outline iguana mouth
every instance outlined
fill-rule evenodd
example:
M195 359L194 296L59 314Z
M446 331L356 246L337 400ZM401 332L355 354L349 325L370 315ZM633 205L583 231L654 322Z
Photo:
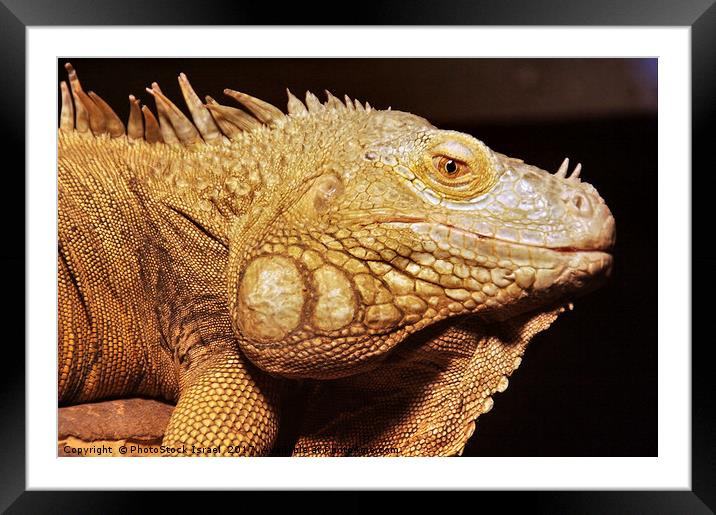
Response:
M438 223L431 220L408 216L374 218L371 222L394 225L408 225L418 232L427 233L440 236L442 229L448 233L446 237L440 239L445 242L449 242L451 232L462 237L464 242L471 242L471 240L491 241L506 245L528 249L537 249L566 254L599 253L610 256L613 245L613 238L600 238L601 244L592 246L584 245L580 246L576 245L552 246L540 245L527 242L511 240L494 236L490 236L465 229L449 223ZM463 245L454 245L461 247Z
M612 247L611 243L607 242L599 246L550 246L534 244L520 241L510 240L494 236L490 236L467 230L452 224L446 223L435 223L427 220L423 220L417 223L426 223L431 225L435 228L439 227L443 227L451 231L455 231L459 233L464 237L482 240L489 240L516 247L532 248L557 252L562 253L601 253L608 254ZM402 220L395 222L402 223Z
M364 213L355 213L355 217L361 226L368 226L374 224L386 224L396 226L408 227L415 232L422 234L426 234L438 244L461 248L470 248L478 241L490 241L514 247L529 249L537 249L566 254L599 253L611 256L611 250L614 244L614 225L612 216L608 212L603 215L597 230L586 238L579 244L552 246L524 241L520 241L484 234L447 222L441 222L411 215L373 213L367 218ZM353 218L351 213L343 213L343 218Z

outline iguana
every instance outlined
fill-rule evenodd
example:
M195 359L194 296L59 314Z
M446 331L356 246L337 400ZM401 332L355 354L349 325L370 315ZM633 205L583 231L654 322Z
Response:
M611 271L615 226L613 216L595 188L579 179L580 165L568 176L568 160L553 174L498 153L468 134L438 129L419 116L327 95L325 103L307 92L304 103L288 91L288 113L243 92L224 90L246 110L199 98L183 73L178 78L192 121L153 84L147 90L155 99L158 117L131 94L127 126L97 94L84 91L74 69L68 63L69 83L62 82L58 148L58 234L59 400L61 405L140 396L162 398L176 403L163 439L166 454L265 455L273 452L290 412L296 429L287 452L296 455L459 455L475 428L475 419L493 406L492 395L505 389L531 337L550 326L572 298L598 286Z

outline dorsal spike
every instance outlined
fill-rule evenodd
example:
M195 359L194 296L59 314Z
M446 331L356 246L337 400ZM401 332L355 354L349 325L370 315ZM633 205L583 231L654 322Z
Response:
M222 117L217 117L215 120L219 126L223 134L230 139L234 139L238 135L242 133L243 131L231 123L226 120Z
M112 138L116 138L125 135L125 127L122 121L108 104L98 95L91 90L88 95L103 114L105 122L106 129Z
M207 104L207 108L211 111L212 114L217 114L243 131L251 131L261 126L262 126L261 122L242 110L228 106L225 106L217 103L215 104Z
M356 99L354 101L354 106L356 111L363 111L364 109L363 105Z
M269 124L276 120L285 117L284 113L273 105L244 93L226 88L224 94L233 98L244 106L256 116L262 123Z
M150 143L163 142L163 139L160 125L157 119L148 107L145 105L141 107L144 120L144 138Z
M74 101L75 117L75 129L79 132L86 132L90 129L89 118L89 114L86 108L79 98L77 91L82 89L76 72L69 62L64 65L68 73L68 78L72 95Z
M224 118L221 113L217 110L212 109L212 106L216 106L219 105L213 98L207 95L205 98L207 103L206 107L208 108L210 113L218 125L223 134L232 139L243 131L238 127ZM258 121L254 120L258 125Z
M287 107L288 113L295 116L307 114L308 111L305 105L296 97L292 94L288 88L287 89L288 100Z
M165 96L158 87L148 91L153 94L158 105L163 104L165 114L172 126L177 137L182 144L189 145L203 141L197 129L194 125L175 104Z
M81 105L88 120L89 127L94 135L98 135L106 133L106 122L103 113L99 108L85 92L82 88L77 75L70 63L66 63L65 68L68 70L70 83L75 101L75 106L79 114L80 110L79 105Z
M337 98L328 90L324 90L327 98L326 104L329 108L336 109L340 109L344 108L344 107L341 101Z
M165 97L161 92L159 85L154 81L151 88L146 88L146 91L150 93L154 97L158 115L159 125L163 141L169 144L179 144L180 141L174 129L169 116L167 104L164 101ZM160 93L158 95L154 93Z
M564 178L565 178L568 171L569 165L569 158L565 158L558 170L555 174L555 177Z
M306 104L308 111L312 113L319 112L323 107L320 101L314 94L307 90L306 95Z
M344 98L346 108L350 110L354 110L354 107L353 102L350 97L346 94L345 93Z
M62 102L61 106L60 125L60 129L64 131L73 131L75 126L73 102L66 82L62 81L60 85Z
M204 106L192 87L188 79L184 73L180 73L178 79L181 90L187 106L191 114L195 124L204 140L208 143L213 144L221 141L221 133L210 113Z
M84 91L80 90L76 92L78 97L83 104L87 111L89 116L89 125L91 130L94 135L99 135L107 133L106 121L104 115L100 109Z
M207 107L212 113L217 112L225 119L233 124L242 130L249 131L253 130L261 126L260 122L247 113L239 109L215 103L216 104L207 104Z
M366 101L365 106L366 112L370 112L372 109L371 105L367 102Z
M130 140L136 140L143 139L144 133L142 118L142 114L139 100L133 95L129 95L130 109L129 117L127 127L127 135Z

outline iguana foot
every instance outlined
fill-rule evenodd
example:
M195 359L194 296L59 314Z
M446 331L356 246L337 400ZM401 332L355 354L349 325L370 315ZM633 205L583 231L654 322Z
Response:
M171 417L163 442L166 455L241 456L261 456L270 452L278 430L278 386L273 379L245 364L243 359L233 351L208 354L206 360L188 372L189 382L182 390L178 404Z

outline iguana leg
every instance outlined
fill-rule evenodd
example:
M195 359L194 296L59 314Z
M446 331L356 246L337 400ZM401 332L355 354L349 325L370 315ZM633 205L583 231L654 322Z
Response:
M279 380L267 376L245 362L234 348L206 353L185 371L179 381L183 384L176 408L172 415L162 445L180 450L175 453L167 450L167 455L238 455L249 456L264 455L269 453L275 440L278 428Z

